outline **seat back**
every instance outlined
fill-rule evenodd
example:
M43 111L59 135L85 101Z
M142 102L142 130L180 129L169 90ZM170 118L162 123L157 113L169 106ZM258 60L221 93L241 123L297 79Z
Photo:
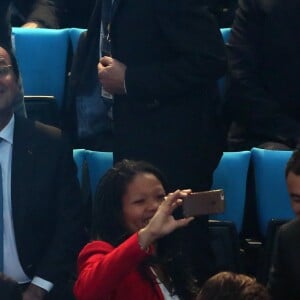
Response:
M295 216L291 207L289 196L287 190L285 176L285 170L286 164L292 153L292 151L284 151L268 150L256 148L251 149L252 157L252 161L254 169L257 210L259 226L261 235L264 237L266 236L268 224L273 219L281 219L286 220L291 219Z
M227 43L228 42L231 31L231 28L222 28L220 29L223 39L224 43Z
M94 197L96 189L98 183L101 178L106 172L109 169L113 166L113 156L112 152L104 152L87 150L86 153L86 159L88 167L90 182L92 194Z
M278 220L273 219L268 222L268 224L267 231L265 239L260 267L258 269L257 279L263 284L267 284L273 257L275 249L275 243L277 236L279 230L281 226L287 222L287 220Z
M36 95L49 96L54 96L58 106L60 109L64 97L66 74L69 39L68 29L36 29L20 28L14 27L12 31L15 43L16 52L16 56L20 70L23 82L24 94L32 96Z
M238 234L234 225L232 222L220 221L215 221L209 220L209 230L211 245L215 260L215 272L225 271L240 272L241 270L241 266L240 247Z
M248 170L251 152L249 151L242 151L240 152L224 152L219 164L214 173L213 178L213 182L212 189L223 189L225 197L225 210L223 214L218 214L210 216L211 219L231 221L234 223L239 234L241 232L243 220L245 204L246 194L246 187Z

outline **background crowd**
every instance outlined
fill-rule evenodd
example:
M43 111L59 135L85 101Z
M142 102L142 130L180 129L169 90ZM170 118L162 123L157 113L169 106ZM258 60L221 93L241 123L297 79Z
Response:
M0 299L46 300L149 299L195 299L200 300L237 299L297 299L299 293L298 258L299 244L300 155L297 149L300 144L299 102L300 90L298 82L300 67L299 51L300 46L298 14L300 7L300 0L280 1L246 0L232 1L166 0L141 1L109 0L80 1L59 0L1 0L0 11L0 238ZM212 187L213 174L224 151L249 150L253 147L277 150L295 150L286 167L286 181L296 218L282 227L279 232L267 288L251 276L222 271L216 268L209 238L207 215L185 218L181 205L191 192L208 190ZM73 56L59 129L25 117L21 76L15 56L11 27L38 28L84 28ZM100 179L87 222L71 148L81 148L113 152L114 166ZM225 44L220 31L221 27L231 27L229 41ZM225 93L220 96L219 81L225 79ZM91 228L84 226L90 222Z

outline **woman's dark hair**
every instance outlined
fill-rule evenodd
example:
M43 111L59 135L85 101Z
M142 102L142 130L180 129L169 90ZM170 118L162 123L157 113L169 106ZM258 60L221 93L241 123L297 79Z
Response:
M123 160L119 162L104 175L100 181L97 187L93 203L92 232L92 239L99 240L103 240L115 246L116 246L125 240L130 233L126 229L123 222L122 211L122 199L126 191L128 186L132 181L136 175L143 173L149 173L155 175L162 184L166 192L167 186L166 181L162 173L156 168L147 162L141 161Z

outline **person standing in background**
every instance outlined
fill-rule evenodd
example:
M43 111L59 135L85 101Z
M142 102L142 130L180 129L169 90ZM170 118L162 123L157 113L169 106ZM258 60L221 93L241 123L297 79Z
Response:
M115 0L112 5L110 23L104 36L102 46L107 48L107 42L111 45L106 53L112 54L101 57L98 66L98 74L103 94L112 94L113 100L114 162L124 159L145 160L157 166L169 179L170 189L190 187L194 191L208 190L211 186L213 173L222 155L225 137L219 110L220 102L217 81L226 72L226 58L224 44L217 24L202 0L163 0L145 1L135 0L131 1ZM176 243L182 243L182 247L190 251L190 258L194 263L196 276L201 283L209 276L209 266L212 262L209 243L207 215L193 221L189 227L180 230ZM99 38L102 1L98 1L94 15L90 22L89 30L99 29L91 39ZM179 210L174 214L181 218L183 212Z
M300 89L298 79L300 75L300 60L299 56L300 46L300 21L298 15L300 4L299 0L282 1L246 0L240 0L227 46L228 52L229 69L226 87L225 102L225 114L230 127L228 139L228 146L231 151L249 150L253 147L282 150L294 149L300 146Z

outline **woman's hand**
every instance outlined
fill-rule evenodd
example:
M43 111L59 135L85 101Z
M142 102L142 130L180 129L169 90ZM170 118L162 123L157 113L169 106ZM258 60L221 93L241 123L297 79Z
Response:
M167 195L155 214L149 222L147 226L140 230L138 234L139 238L139 242L142 248L145 249L149 246L156 240L170 233L178 228L183 227L189 224L195 217L184 218L175 220L172 214L175 209L182 204L183 200L182 199L188 195L192 190L176 190L175 192Z

